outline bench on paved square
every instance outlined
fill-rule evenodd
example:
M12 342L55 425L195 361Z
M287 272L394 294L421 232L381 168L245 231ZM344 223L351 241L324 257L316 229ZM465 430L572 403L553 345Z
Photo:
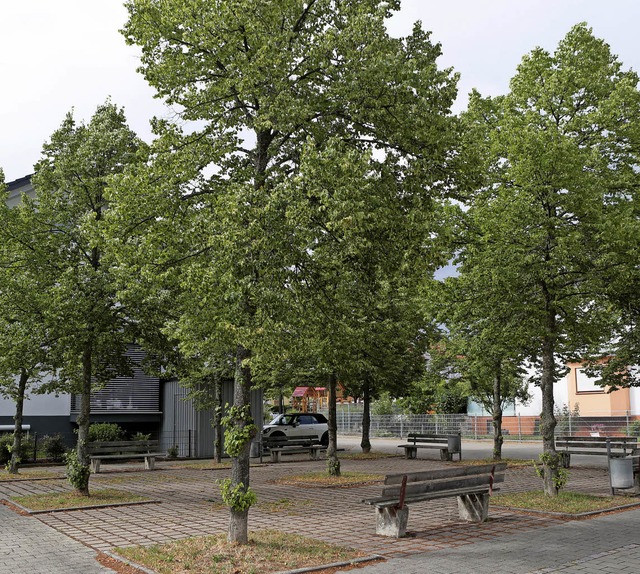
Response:
M607 456L610 458L619 458L629 456L638 446L638 437L620 436L605 437L581 436L558 436L555 440L556 450L561 458L561 466L565 468L570 468L570 459L572 454L581 455Z
M262 442L264 452L268 449L271 456L271 461L275 463L281 462L281 455L286 454L290 454L309 453L311 460L318 460L319 456L319 452L327 449L327 447L320 444L317 435L303 435L295 437L278 436L272 437L263 437Z
M134 440L132 441L102 441L88 442L87 447L91 464L91 471L96 474L100 472L100 465L102 460L109 460L144 459L145 466L145 470L154 470L155 457L164 457L166 453L156 452L159 444L157 440Z
M397 446L405 449L405 457L408 459L416 458L418 449L422 448L431 449L440 449L441 460L448 461L453 460L453 455L457 453L461 461L461 433L453 434L408 433L407 437L407 443Z
M488 517L489 496L495 491L494 484L503 482L506 463L498 463L475 466L458 466L451 468L409 473L386 475L381 496L361 501L376 508L376 534L399 538L405 535L409 512L408 505L419 502L457 496L459 515L462 520L477 522L485 522Z

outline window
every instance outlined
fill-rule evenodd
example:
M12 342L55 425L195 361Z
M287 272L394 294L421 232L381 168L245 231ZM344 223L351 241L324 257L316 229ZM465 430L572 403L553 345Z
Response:
M597 384L596 383L597 377L592 377L586 374L585 369L577 368L576 371L576 392L581 393L585 392L596 393L605 393L604 388Z

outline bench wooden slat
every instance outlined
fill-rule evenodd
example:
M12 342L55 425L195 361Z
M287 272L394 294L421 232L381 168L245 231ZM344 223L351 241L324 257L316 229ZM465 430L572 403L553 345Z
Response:
M457 496L461 496L473 494L489 494L489 488L481 489L476 487L472 488L462 488L457 490L432 492L419 495L405 497L404 503L409 504ZM392 507L398 504L398 497L380 497L376 498L363 500L364 503L381 508L388 507ZM494 488L493 492L499 491L499 488Z
M385 485L401 484L403 476L406 474L408 478L408 483L429 480L435 480L452 477L469 476L479 474L489 474L495 466L495 472L502 472L507 468L507 463L502 462L494 464L474 465L459 466L419 472L391 474L385 477Z
M597 441L591 442L561 441L556 441L556 447L588 448L601 448L606 450L607 446L607 442L601 442ZM625 449L631 449L635 447L635 443L631 443L614 441L610 441L608 445L612 448Z
M409 444L398 445L398 448L416 448L416 449L420 448L443 449L447 449L447 444L445 443L423 444L419 443L413 443Z
M126 447L108 448L93 449L89 449L89 453L98 455L103 453L107 454L124 453L122 454L131 453L141 453L150 452L155 449L144 447L143 448L132 446Z
M606 448L607 442L612 446L623 448L632 448L637 446L638 442L638 437L627 437L621 436L601 437L560 436L555 439L556 446L572 446L579 447L594 446Z
M458 478L454 478L443 480L435 480L427 482L419 482L407 483L406 490L407 496L430 493L432 492L449 491L470 488L475 488L489 485L489 475L474 475ZM400 496L401 486L395 485L383 488L382 492L382 496ZM504 482L504 473L494 475L494 483Z
M138 447L145 447L149 446L156 447L158 446L158 440L117 440L115 441L98 441L88 442L87 445L88 448L112 448L112 449L121 447L134 445Z
M117 459L139 459L147 457L160 457L165 456L165 453L157 452L144 452L146 453L123 454L116 454L94 455L90 455L90 459L94 460L97 459L103 460L110 459L116 460Z

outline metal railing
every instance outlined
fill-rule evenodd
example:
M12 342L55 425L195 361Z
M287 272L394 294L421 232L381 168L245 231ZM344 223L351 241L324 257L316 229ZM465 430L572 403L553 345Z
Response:
M493 437L493 424L491 416L456 414L390 414L386 415L371 415L370 437L383 437L404 438L410 432L443 434L460 432L465 439L484 439ZM583 435L598 434L602 436L640 436L640 419L626 412L615 416L595 416L557 415L556 435ZM540 417L536 416L514 415L516 416L503 416L502 427L505 440L535 440L541 438ZM360 435L362 431L362 412L358 410L342 410L337 412L337 426L338 434L351 435Z

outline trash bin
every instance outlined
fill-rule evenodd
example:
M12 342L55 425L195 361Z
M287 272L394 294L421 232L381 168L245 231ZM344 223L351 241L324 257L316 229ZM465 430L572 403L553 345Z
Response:
M627 488L631 488L634 486L633 467L633 459L623 458L609 458L609 464L611 487L613 489L618 488L622 489Z
M450 454L455 453L461 453L461 437L460 433L455 435L448 435L447 439L448 445L448 451Z
M259 436L258 438L252 441L250 447L250 458L256 458L260 456L261 446L261 441Z

